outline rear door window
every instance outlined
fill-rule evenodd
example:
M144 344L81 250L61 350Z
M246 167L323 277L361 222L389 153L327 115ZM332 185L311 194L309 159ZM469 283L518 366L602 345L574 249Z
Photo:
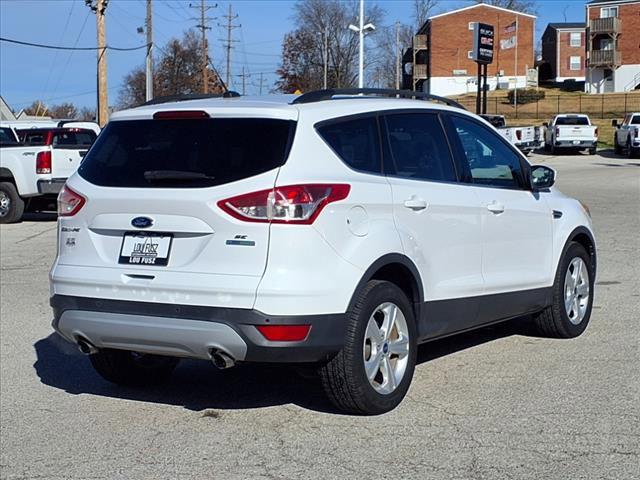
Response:
M433 113L403 113L385 115L386 130L388 145L391 155L390 161L385 160L385 173L400 177L421 180L455 182L457 178L447 139L444 132L437 114Z
M382 171L381 164L380 145L377 121L374 116L334 121L318 126L317 131L324 140L349 167L360 171L380 174Z
M23 144L30 146L42 146L46 145L47 137L47 132L37 131L35 132L25 132L24 137Z
M295 122L283 120L256 118L228 118L224 119L197 119L114 121L109 123L85 158L78 170L79 174L89 182L102 186L146 188L184 188L207 187L224 184L257 175L281 166L285 163L295 128Z

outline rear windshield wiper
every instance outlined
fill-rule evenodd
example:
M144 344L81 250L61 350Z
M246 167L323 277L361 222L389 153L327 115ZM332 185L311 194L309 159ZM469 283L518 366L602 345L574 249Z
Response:
M173 170L151 170L144 172L144 178L149 182L176 181L203 180L213 180L216 178L200 172Z

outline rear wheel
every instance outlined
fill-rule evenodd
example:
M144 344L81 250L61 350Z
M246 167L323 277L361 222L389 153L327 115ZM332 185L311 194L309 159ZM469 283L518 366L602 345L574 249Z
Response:
M557 338L572 338L581 335L589 322L592 308L594 277L589 256L584 247L576 242L572 242L561 260L553 286L553 301L551 305L534 317L535 324L542 335Z
M589 155L595 155L597 150L596 148L590 148L588 151Z
M627 156L629 159L633 159L636 156L630 140L629 140L627 144L627 150L626 148Z
M5 224L20 221L24 211L24 202L18 193L14 185L8 182L0 182L0 223Z
M353 311L349 314L345 344L341 351L329 362L320 368L320 376L326 393L335 406L345 412L357 414L381 414L394 409L402 400L408 391L415 367L417 350L415 321L411 305L403 291L394 284L384 281L370 281L359 296Z
M167 380L179 362L178 358L139 353L130 351L111 349L101 349L96 353L89 356L94 369L105 379L115 384L129 386L145 386L157 384Z

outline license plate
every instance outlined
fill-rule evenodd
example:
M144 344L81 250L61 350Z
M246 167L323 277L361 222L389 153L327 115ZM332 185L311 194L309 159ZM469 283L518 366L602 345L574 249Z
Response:
M581 144L581 141L577 140L574 140L573 143L574 145L578 145Z
M142 265L152 265L167 266L173 237L171 234L159 233L148 233L128 232L124 235L119 258L119 264Z

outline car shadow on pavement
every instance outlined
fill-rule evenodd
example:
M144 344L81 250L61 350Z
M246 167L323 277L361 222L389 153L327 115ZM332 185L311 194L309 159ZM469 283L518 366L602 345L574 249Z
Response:
M162 385L142 388L123 387L112 384L101 378L93 369L88 358L80 353L76 347L54 333L34 344L37 357L34 367L42 383L74 395L85 394L178 406L194 411L257 408L289 404L294 404L313 411L336 414L340 413L326 399L319 380L310 369L273 365L240 365L222 372L206 361L183 360L169 380ZM478 346L491 341L514 335L528 335L526 323L516 320L431 342L420 346L418 352L418 365L450 354Z
M32 212L24 213L23 218L22 216L22 221L35 222L49 222L53 221L53 222L57 221L57 212L52 212L44 211L42 212Z

